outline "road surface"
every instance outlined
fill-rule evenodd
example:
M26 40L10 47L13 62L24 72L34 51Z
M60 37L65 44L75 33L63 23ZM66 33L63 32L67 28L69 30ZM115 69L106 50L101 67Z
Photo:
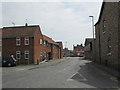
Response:
M97 69L90 64L92 62L85 60L83 60L79 57L70 57L66 58L59 60L52 61L47 63L43 63L39 65L28 65L24 66L24 65L13 67L5 67L3 68L2 83L3 88L116 88L118 87L118 83L117 80L103 72Z

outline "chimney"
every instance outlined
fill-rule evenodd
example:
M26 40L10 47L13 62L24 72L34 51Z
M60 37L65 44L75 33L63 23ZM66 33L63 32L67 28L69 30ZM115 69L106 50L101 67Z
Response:
M25 22L25 26L28 26L27 22L26 24Z

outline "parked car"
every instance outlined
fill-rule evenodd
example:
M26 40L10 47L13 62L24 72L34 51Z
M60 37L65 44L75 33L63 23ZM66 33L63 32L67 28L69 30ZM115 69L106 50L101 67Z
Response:
M12 66L16 66L16 62L15 58L14 58L10 56L3 56L2 59L2 66L7 66L11 67Z

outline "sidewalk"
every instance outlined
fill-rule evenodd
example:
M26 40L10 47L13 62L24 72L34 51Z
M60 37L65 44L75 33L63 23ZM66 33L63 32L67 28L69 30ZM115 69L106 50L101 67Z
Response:
M91 62L91 64L93 67L98 69L114 77L119 81L120 79L120 72L116 70L109 67L104 66L104 65L93 62Z

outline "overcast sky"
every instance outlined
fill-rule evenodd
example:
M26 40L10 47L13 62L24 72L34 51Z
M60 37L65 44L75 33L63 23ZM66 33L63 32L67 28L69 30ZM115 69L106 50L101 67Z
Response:
M59 2L3 2L2 5L2 26L13 26L12 23L13 22L14 22L16 26L24 26L27 18L27 21L28 25L40 25L42 33L52 38L53 40L58 41L62 41L65 48L65 42L67 42L66 47L70 48L68 49L73 49L73 45L82 44L80 43L84 44L85 38L92 37L92 31L91 22L91 18L88 16L92 15L94 16L95 22L97 22L99 15L101 7L102 2L71 2L69 1L65 2L62 0L57 1Z

